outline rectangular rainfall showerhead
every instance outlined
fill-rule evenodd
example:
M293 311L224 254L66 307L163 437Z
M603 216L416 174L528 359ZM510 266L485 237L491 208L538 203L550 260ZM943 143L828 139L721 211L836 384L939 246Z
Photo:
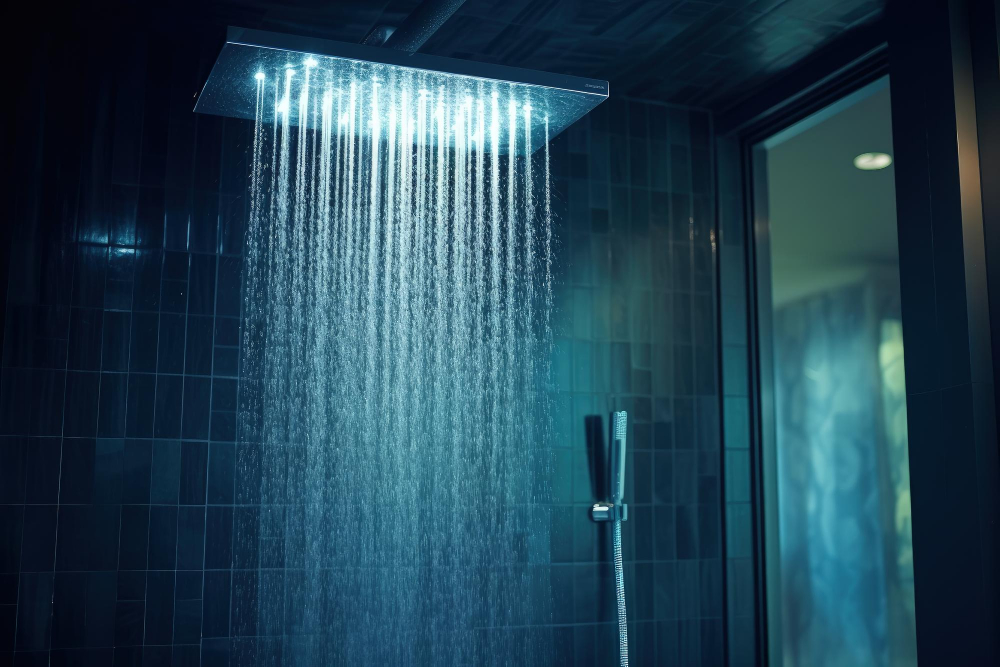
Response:
M283 121L293 125L317 126L324 110L345 117L347 104L368 104L384 115L389 108L403 114L400 98L427 105L428 114L432 117L437 106L448 105L447 119L464 117L462 109L468 109L469 142L479 141L489 151L489 138L475 135L475 106L490 119L491 108L498 124L511 125L516 117L517 132L493 145L500 152L530 153L544 145L546 135L551 139L606 99L610 89L605 81L394 50L377 47L230 27L225 43L195 104L195 112L254 120L261 104L271 104L273 116L264 113L263 121ZM490 133L488 120L483 135Z

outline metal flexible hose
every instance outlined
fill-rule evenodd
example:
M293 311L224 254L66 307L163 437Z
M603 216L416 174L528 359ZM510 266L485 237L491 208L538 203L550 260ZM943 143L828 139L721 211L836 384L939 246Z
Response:
M620 663L621 667L628 667L628 651L627 620L625 599L621 536L621 521L616 519L613 523L613 541L616 587L619 636Z

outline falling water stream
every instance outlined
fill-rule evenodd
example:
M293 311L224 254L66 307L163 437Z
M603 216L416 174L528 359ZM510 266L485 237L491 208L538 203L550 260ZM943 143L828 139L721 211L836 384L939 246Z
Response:
M258 665L547 665L549 637L537 626L549 622L548 412L544 389L548 371L552 269L548 145L532 157L531 126L547 122L517 86L427 73L372 75L371 68L348 80L331 80L302 66L272 80L259 80L252 149L251 198L245 270L245 320L240 402L241 473L260 482L259 531L239 535L240 548L256 550L255 615L253 654Z

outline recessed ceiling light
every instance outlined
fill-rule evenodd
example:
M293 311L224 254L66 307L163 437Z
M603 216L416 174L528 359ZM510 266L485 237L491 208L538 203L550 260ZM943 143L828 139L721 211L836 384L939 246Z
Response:
M861 170L879 170L887 167L892 163L892 159L887 153L873 152L861 154L854 158L854 166Z

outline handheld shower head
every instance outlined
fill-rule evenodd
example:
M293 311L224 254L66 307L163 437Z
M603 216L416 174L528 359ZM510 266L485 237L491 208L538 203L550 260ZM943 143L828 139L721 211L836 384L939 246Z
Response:
M595 521L621 521L627 519L627 506L623 501L625 489L625 470L627 426L627 415L626 411L611 412L610 421L610 430L608 452L608 497L607 502L597 502L590 509L591 518Z
M626 410L611 413L610 435L609 468L610 478L609 482L610 502L618 505L622 503L625 489L625 461L626 451L627 417Z

